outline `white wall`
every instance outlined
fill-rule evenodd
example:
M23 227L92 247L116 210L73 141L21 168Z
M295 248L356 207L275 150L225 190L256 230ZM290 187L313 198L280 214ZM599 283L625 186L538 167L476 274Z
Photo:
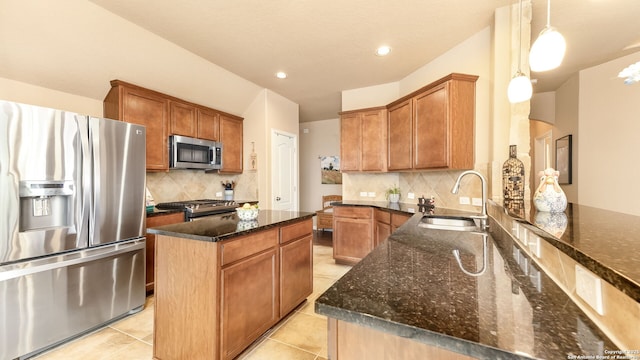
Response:
M342 195L342 186L339 184L321 184L320 156L329 156L340 155L340 119L332 119L301 123L300 126L300 167L301 211L316 211L321 209L321 196L326 195Z
M623 84L623 79L617 78L617 74L624 68L640 60L640 51L630 55L584 70L580 72L579 116L580 116L579 144L577 148L580 163L578 177L580 181L579 196L581 204L640 216L640 188L637 184L640 177L640 169L637 157L640 152L640 83L629 85Z
M299 130L299 105L270 90L265 90L266 128L264 134L266 138L267 149L264 155L267 157L267 164L265 173L266 179L265 196L260 198L266 198L264 203L267 208L271 208L273 200L271 194L272 180L272 173L271 146L272 148L271 135L273 130L285 132L294 136L297 138ZM300 197L299 174L295 185L299 191L295 200L295 209L299 209L300 203ZM299 165L299 139L296 139L296 144L295 163Z
M579 192L580 177L578 176L580 165L580 152L578 151L581 140L579 120L579 100L578 96L580 85L579 74L575 74L560 87L556 91L556 105L554 126L552 132L552 149L551 153L552 160L551 167L556 168L555 160L556 156L555 148L556 140L567 135L572 135L572 184L562 184L561 186L569 202L576 203L581 203Z
M383 106L396 100L400 97L400 82L393 82L391 83L383 84L361 88L342 91L342 111L354 110L374 107Z
M553 124L555 121L556 99L556 94L554 90L550 92L538 93L533 95L530 102L530 109L531 109L529 117L531 119L543 121L547 123Z
M2 42L0 49L0 77L101 101L110 89L109 80L118 79L220 110L239 115L246 109L261 90L259 86L199 57L176 45L86 0L67 0L63 1L9 1L3 1L0 13L0 31ZM55 103L41 105L59 108L66 105ZM66 109L71 111L86 112L83 107ZM90 115L102 115L101 111Z
M64 110L81 114L86 115L101 117L103 113L103 105L102 100L98 100L82 96L67 93L60 91L9 79L4 78L0 78L0 99L10 101Z

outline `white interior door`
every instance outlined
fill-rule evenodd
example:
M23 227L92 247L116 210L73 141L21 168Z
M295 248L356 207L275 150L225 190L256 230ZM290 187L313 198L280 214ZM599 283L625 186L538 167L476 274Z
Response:
M539 180L538 175L539 172L544 170L548 167L555 167L551 160L552 158L552 151L551 147L552 139L552 132L548 132L537 138L535 140L534 156L535 160L534 169L534 177L535 183L530 186L533 192L538 185L537 181Z
M296 139L295 135L286 133L276 130L272 130L272 188L271 195L272 209L277 210L297 210L298 206L297 201L297 176Z

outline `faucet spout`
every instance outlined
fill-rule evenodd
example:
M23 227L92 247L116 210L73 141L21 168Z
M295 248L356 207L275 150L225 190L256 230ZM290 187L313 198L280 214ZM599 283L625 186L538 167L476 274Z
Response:
M451 191L453 194L457 194L459 190L460 186L461 180L464 176L471 174L478 176L480 178L482 186L482 206L481 213L477 217L480 221L483 229L487 227L487 218L488 220L487 211L487 184L486 180L483 175L476 171L472 170L468 170L461 173L458 177Z

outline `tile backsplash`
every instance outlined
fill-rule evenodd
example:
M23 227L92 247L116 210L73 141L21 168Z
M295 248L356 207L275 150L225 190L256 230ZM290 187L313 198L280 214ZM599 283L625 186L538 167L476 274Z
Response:
M401 193L400 203L417 203L417 198L422 196L435 198L436 207L464 210L473 212L481 210L476 206L459 204L459 197L482 198L481 181L477 176L470 175L463 177L458 195L450 193L457 178L462 171L416 171L418 172L394 173L364 173L343 173L343 198L347 200L386 201L385 193L387 189L396 185L400 187ZM489 181L488 170L476 167L476 171L480 172ZM407 195L409 192L414 193L416 199L408 199ZM373 196L362 197L360 193L366 193Z
M221 186L221 181L235 181L234 200L258 200L257 177L257 173L253 172L246 172L240 175L234 175L211 173L206 173L201 170L172 170L168 172L147 172L147 187L151 193L156 203L178 201L201 199L222 199L222 196L216 196L216 192L221 192L225 189Z

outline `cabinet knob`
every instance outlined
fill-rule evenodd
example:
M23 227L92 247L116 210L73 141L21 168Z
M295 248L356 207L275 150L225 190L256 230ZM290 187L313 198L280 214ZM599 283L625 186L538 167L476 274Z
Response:
M277 198L274 200L279 201L282 199L280 197L275 197Z

